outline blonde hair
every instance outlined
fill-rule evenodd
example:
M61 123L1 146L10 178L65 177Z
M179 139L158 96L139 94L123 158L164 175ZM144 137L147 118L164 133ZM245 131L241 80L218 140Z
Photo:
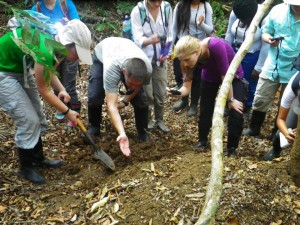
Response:
M201 47L198 39L194 37L190 36L185 36L181 38L180 38L176 44L174 50L174 56L177 57L183 57L188 56L192 54L197 50L200 50Z

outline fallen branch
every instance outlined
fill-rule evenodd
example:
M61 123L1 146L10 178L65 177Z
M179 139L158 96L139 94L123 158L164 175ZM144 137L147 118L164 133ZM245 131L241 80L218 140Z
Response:
M222 192L223 186L222 182L223 174L223 144L224 122L223 116L227 97L231 84L238 67L252 44L255 33L257 28L265 13L269 8L273 2L273 0L267 0L263 3L263 7L258 11L253 19L249 28L249 32L239 50L232 61L225 77L223 81L219 92L216 101L213 118L212 127L211 145L212 153L212 159L211 174L209 183L207 189L205 202L200 217L194 225L209 225L214 224L215 219L215 215L217 211L219 204Z

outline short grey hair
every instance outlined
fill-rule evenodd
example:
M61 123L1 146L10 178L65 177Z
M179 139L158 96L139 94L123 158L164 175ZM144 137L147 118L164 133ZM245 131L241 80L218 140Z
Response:
M128 59L125 65L126 75L129 77L133 77L131 78L138 80L143 81L148 78L148 73L146 64L142 59L138 58L132 58Z

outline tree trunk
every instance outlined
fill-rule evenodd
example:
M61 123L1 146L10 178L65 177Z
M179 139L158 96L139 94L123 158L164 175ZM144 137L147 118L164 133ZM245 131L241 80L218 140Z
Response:
M245 40L231 63L231 64L223 81L218 95L216 101L213 118L212 125L211 147L212 151L212 162L210 180L207 189L205 202L199 219L194 225L209 225L214 224L215 219L215 215L218 208L222 192L223 186L222 182L223 176L223 144L224 122L223 115L227 97L231 84L238 67L252 44L254 35L259 24L265 13L269 8L273 1L274 0L267 0L263 3L263 7L258 11L253 19L251 24L249 28L249 32Z
M300 135L298 135L300 132L300 116L298 116L298 120L296 137L291 151L291 155L290 170L292 178L294 182L297 187L300 187ZM289 109L292 110L294 109Z

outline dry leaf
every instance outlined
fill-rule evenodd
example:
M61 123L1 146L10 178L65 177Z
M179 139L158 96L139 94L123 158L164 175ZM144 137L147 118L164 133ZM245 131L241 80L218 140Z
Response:
M247 164L248 168L252 170L252 169L256 169L257 168L257 164L248 164L248 166Z
M0 205L0 213L3 213L6 209L6 207L2 205Z
M191 198L201 198L205 196L205 193L199 192L200 193L190 194L186 195L186 197Z
M95 211L94 210L103 206L108 202L109 198L110 197L104 197L104 198L97 202L93 204L91 208L91 212Z
M233 217L227 220L227 224L225 225L238 225L239 224L237 218L235 217Z

